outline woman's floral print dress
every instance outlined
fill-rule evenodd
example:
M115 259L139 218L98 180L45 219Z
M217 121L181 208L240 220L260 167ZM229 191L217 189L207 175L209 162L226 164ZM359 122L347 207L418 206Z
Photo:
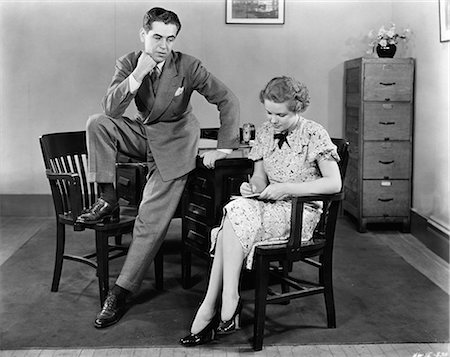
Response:
M265 122L256 134L255 142L248 157L254 161L263 160L264 169L268 177L269 183L302 182L312 181L321 177L318 162L322 160L339 159L336 149L327 132L321 125L313 121L301 117L295 127L288 133L286 142L279 148L278 139L274 139L274 130L269 122ZM256 246L266 244L286 243L290 233L291 200L269 201L240 197L227 203L224 209L224 217L227 216L243 248L246 259L245 268L252 269L254 250ZM306 203L303 215L302 241L305 245L311 238L321 214L321 203ZM222 224L211 231L211 252L213 252L218 235L223 225L223 219Z

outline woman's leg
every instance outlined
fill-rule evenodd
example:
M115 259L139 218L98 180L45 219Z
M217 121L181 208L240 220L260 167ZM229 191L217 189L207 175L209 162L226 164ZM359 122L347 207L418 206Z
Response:
M239 299L239 286L240 276L244 258L244 253L243 248L227 216L224 221L222 237L223 243L222 251L223 257L223 284L222 297L221 320L226 321L231 319L237 307Z
M207 291L203 301L197 312L191 327L191 333L196 334L200 332L209 323L216 313L216 306L217 300L222 289L223 261L222 247L223 247L222 241L223 229L218 234L215 250L215 254L212 265L210 275Z

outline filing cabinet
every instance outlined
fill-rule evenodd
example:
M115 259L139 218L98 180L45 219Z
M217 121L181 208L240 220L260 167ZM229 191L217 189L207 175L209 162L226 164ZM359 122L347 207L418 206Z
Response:
M197 159L196 168L189 174L188 178L181 202L182 210L182 283L185 288L190 287L192 253L203 258L209 259L210 239L210 232L212 228L220 225L224 205L229 201L231 196L240 194L240 186L243 182L248 180L248 175L253 173L253 161L241 156L240 158L229 158L216 161L215 169L209 169L204 166L200 158Z
M409 231L410 223L412 157L413 102L414 98L414 60L410 58L400 59L383 58L378 59L360 58L344 62L345 89L344 116L346 138L349 142L349 160L346 180L344 184L345 197L342 208L356 218L359 232L366 232L368 223L400 223L403 231Z

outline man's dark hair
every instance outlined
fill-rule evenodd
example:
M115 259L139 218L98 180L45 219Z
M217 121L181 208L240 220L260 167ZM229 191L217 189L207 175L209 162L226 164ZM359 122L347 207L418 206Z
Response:
M151 8L144 16L143 21L143 27L146 32L151 31L153 22L162 22L165 24L172 24L177 26L177 36L181 28L181 24L179 19L177 15L173 12L159 7Z

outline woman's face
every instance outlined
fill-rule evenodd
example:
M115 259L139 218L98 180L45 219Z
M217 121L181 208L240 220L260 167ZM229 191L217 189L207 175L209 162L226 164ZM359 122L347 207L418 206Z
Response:
M286 130L290 128L297 121L298 117L296 113L289 110L287 106L288 102L278 103L265 99L264 102L264 106L266 110L266 114L268 119L274 128L275 132L281 132Z

